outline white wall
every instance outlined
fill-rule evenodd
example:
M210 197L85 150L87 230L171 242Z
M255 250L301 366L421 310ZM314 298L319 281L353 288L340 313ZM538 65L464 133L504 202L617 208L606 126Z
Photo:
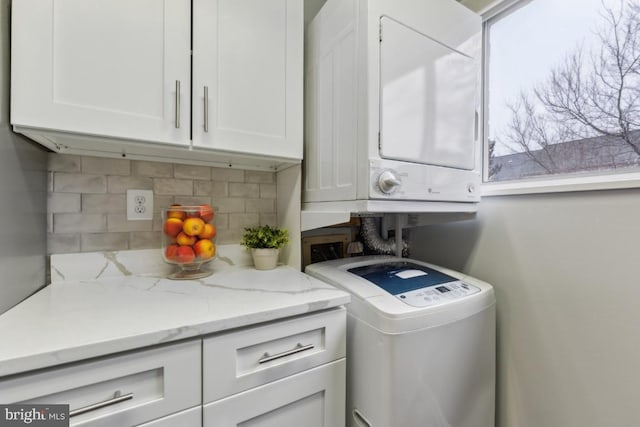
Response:
M502 427L628 427L640 425L640 264L640 189L541 195L489 197L482 200L477 219L414 229L411 235L413 257L463 271L493 284L497 294L498 320L498 398L497 426Z

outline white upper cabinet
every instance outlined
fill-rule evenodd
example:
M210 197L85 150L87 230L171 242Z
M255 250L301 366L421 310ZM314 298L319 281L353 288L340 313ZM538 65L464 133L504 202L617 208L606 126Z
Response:
M71 0L14 0L12 16L12 101L11 122L15 129L57 152L224 165L271 170L300 162L302 158L303 38L303 2L299 0Z
M223 150L249 152L272 156L302 159L303 31L303 1L296 0L194 0L193 27L193 144L197 147L209 147Z
M181 0L21 0L13 2L12 57L12 125L34 128L165 143L189 144L190 37L191 27L189 3Z

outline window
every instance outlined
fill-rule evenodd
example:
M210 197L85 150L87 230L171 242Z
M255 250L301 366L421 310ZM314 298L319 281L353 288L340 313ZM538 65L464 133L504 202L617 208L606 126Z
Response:
M520 0L485 21L485 125L486 145L485 182L539 181L543 177L572 177L614 175L624 172L640 172L640 0Z

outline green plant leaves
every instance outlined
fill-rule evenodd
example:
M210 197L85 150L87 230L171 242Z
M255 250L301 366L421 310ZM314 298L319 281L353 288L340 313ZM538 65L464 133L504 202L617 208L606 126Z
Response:
M280 248L284 246L289 242L288 231L287 229L281 229L267 225L263 226L245 228L245 232L241 240L241 245L251 248Z

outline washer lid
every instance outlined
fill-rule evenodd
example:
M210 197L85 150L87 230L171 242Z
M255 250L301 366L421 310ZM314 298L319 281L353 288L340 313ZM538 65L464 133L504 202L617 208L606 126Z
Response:
M449 301L462 298L480 292L479 288L459 280L453 277L424 265L403 261L393 261L369 265L347 269L349 273L356 275L374 284L406 304L417 307L423 307L445 303Z
M438 271L425 266L402 261L375 264L348 269L347 271L351 273L359 276L375 284L389 293L396 295L411 291L454 281L458 280L457 279Z

